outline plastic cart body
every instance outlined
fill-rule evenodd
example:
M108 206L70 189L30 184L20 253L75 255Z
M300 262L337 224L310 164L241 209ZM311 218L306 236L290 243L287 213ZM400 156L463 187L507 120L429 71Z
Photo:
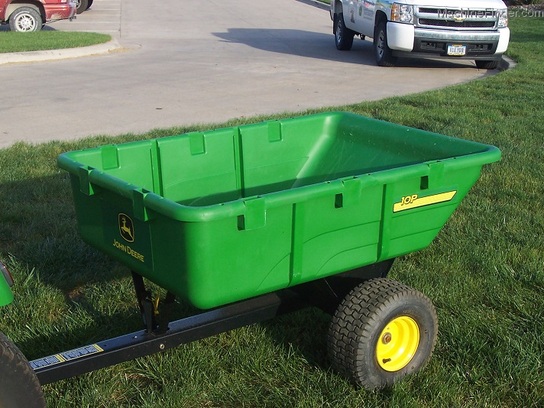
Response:
M429 245L479 176L482 165L499 159L501 153L494 147L345 113L327 113L297 118L229 128L67 153L60 156L59 166L70 172L80 233L87 242L112 256L138 273L199 308L210 308L322 278L419 250Z

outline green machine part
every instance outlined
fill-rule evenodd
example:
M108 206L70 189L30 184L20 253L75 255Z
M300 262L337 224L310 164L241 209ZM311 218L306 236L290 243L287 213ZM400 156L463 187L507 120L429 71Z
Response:
M0 262L0 306L5 306L13 301L13 294L11 290L11 286L13 285L13 281L6 267Z
M0 306L4 306L12 302L13 300L13 294L7 281L2 277L0 277Z

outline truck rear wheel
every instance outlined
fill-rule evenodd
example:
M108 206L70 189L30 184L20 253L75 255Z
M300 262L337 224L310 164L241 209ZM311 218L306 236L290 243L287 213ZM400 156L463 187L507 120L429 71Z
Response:
M31 7L19 7L12 13L9 19L10 30L17 32L31 32L40 31L43 25L43 22L40 13L35 9Z
M396 61L396 57L393 57L391 49L389 48L387 38L386 21L382 19L377 25L375 29L373 43L377 66L391 67L395 66Z
M344 22L343 13L338 13L334 15L334 31L336 48L339 50L349 50L352 48L355 32L346 27Z
M4 334L0 332L0 407L4 408L37 407L45 407L45 402L40 384L34 372L25 357L20 351Z
M423 367L431 357L437 337L437 316L431 301L419 292L398 282L383 277L364 282L352 290L343 300L332 319L328 337L328 345L332 366L341 374L354 383L369 390L378 389L390 386L408 374L414 373Z

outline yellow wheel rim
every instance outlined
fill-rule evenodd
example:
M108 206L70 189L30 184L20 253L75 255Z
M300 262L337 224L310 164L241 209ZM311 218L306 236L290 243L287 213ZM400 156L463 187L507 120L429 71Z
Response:
M415 320L408 316L400 316L390 321L382 331L378 339L376 347L376 356L379 366L386 371L391 372L395 372L407 366L414 356L418 348L420 339L420 332L419 327Z

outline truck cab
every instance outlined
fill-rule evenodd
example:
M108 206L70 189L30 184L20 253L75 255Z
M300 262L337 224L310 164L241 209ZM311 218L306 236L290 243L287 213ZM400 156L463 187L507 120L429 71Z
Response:
M506 5L500 0L455 1L449 0L404 0L403 2L367 0L333 0L330 9L336 46L340 50L351 50L354 36L369 37L373 38L374 51L377 64L381 66L394 66L398 57L424 58L473 59L479 69L493 69L497 67L502 55L507 49L510 36L508 25L508 13Z
M76 0L0 0L0 24L9 24L11 31L22 32L28 32L39 31L45 23L51 22L64 19L70 19L74 17L76 13Z

